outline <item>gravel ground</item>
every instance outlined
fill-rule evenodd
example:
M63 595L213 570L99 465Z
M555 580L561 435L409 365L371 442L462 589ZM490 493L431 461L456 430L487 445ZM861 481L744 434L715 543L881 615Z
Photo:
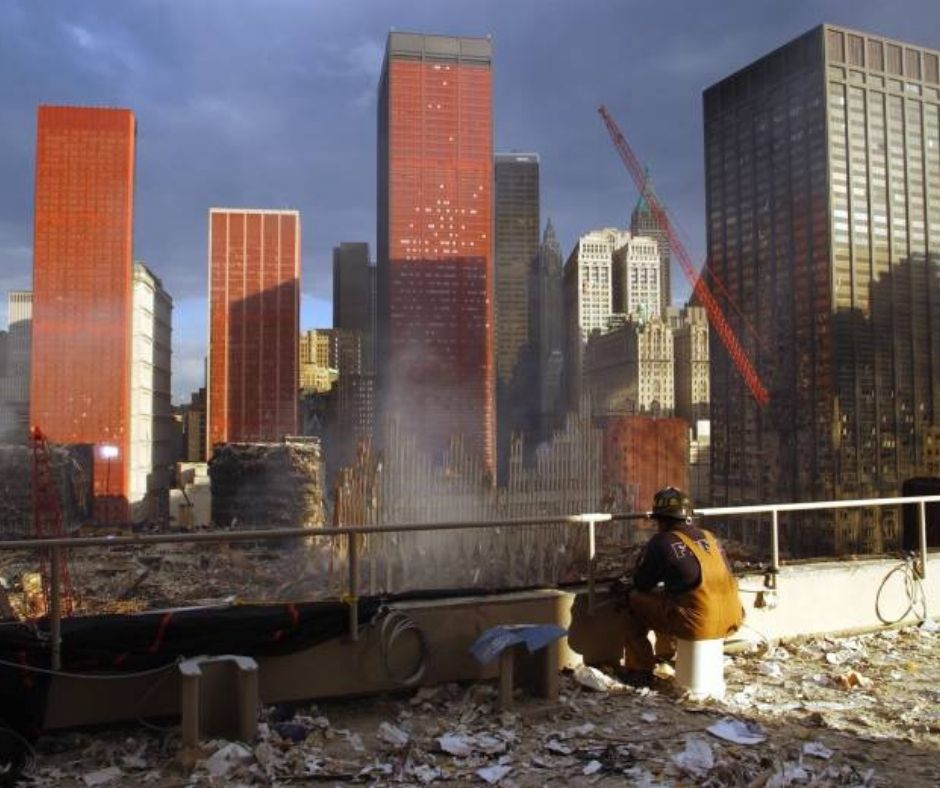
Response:
M792 785L935 786L940 782L940 634L929 624L850 638L816 638L726 658L727 693L723 701L697 702L678 693L664 664L653 690L633 690L608 679L612 691L596 692L582 685L585 671L563 676L561 698L551 703L519 694L511 712L495 712L495 685L485 683L437 686L399 695L264 709L258 740L250 745L220 741L209 742L197 750L181 750L178 730L137 727L49 735L37 743L34 763L19 784L33 786L164 786L338 784L342 783L529 786L544 785L690 785L770 788Z

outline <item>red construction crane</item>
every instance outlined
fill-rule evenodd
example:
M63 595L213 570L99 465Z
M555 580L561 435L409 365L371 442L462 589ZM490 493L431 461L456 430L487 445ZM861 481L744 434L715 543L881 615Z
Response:
M757 402L764 407L769 403L770 397L760 378L727 322L716 300L702 277L698 275L689 256L674 230L662 205L652 190L647 188L645 171L605 106L601 105L598 111L623 162L650 209L651 213L661 230L667 234L672 249L675 253L699 301L705 308L711 325L720 338L739 373Z
M62 511L57 487L51 465L47 438L38 426L31 431L31 440L33 456L32 494L33 506L33 533L36 538L58 538L64 535ZM72 598L69 574L64 550L42 550L40 552L40 572L47 614L52 614L54 604L52 591L54 573L58 575L59 603L60 613L70 615L72 611Z

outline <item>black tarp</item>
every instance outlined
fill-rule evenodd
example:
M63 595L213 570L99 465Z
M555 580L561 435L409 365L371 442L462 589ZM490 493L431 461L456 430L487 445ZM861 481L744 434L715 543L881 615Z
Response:
M348 627L348 606L341 601L286 604L241 605L213 608L194 608L126 615L86 616L62 619L62 671L77 673L133 673L172 664L179 658L234 653L253 656L280 655L307 648L341 635ZM41 730L50 675L24 669L50 667L50 652L46 619L36 628L20 623L0 625L0 660L8 664L0 664L0 724L33 739ZM379 598L359 600L359 621L369 622L381 605Z

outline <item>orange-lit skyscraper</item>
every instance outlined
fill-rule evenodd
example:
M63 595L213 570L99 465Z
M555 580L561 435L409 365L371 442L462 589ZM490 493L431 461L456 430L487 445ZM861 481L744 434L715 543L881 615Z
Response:
M427 451L441 451L453 435L462 433L469 449L479 454L488 470L494 471L495 449L492 236L492 101L491 42L487 39L389 33L380 86L378 152L378 255L377 330L381 412L394 415Z
M300 223L298 211L230 209L212 208L209 215L209 280L208 451L217 443L249 441L277 441L297 431L299 343Z
M56 442L94 444L95 517L106 520L128 517L130 389L133 200L135 155L135 119L131 110L43 106L39 108L36 157L31 394L31 421Z

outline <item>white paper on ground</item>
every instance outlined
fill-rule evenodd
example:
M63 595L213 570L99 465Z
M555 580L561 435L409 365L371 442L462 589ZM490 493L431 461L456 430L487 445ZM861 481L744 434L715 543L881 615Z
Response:
M802 754L827 760L831 758L834 752L822 743L817 741L803 743Z
M602 765L599 761L595 760L591 760L583 769L583 775L588 776L596 773L602 769Z
M403 747L409 742L409 735L399 728L386 722L382 722L379 727L377 735L382 740L395 747Z
M123 771L116 766L112 766L85 774L82 778L83 781L89 788L106 785L118 779L123 776Z
M496 784L511 771L511 767L502 765L497 765L479 769L475 772L479 777L489 784Z
M754 722L737 720L727 717L705 729L710 733L719 738L739 744L746 745L752 745L760 743L766 740L766 736L761 728Z
M685 749L681 752L672 755L673 762L683 770L693 776L704 776L714 767L714 757L709 742L699 737L692 737L687 739Z

